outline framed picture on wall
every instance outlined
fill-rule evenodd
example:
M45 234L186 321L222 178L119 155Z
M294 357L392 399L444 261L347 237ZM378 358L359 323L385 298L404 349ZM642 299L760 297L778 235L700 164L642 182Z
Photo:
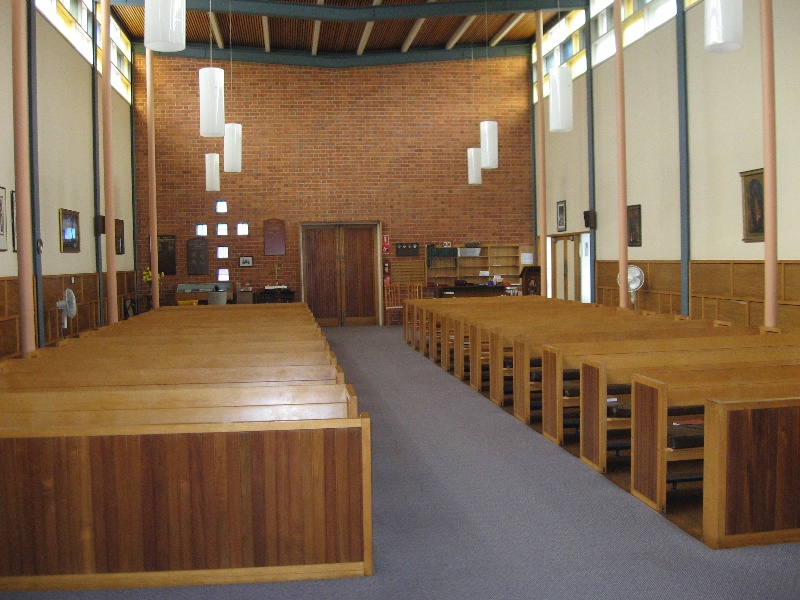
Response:
M642 243L641 205L628 205L627 210L628 245L630 247L641 247Z
M764 242L764 205L763 182L763 168L740 173L742 184L743 218L743 242Z
M124 255L125 253L124 225L124 220L115 219L115 251L116 255Z
M63 253L80 253L79 212L66 209L59 209L60 237L60 251Z
M6 210L6 190L4 187L0 187L0 251L6 251L7 249L8 230Z
M562 232L566 231L566 201L565 200L557 202L557 231Z

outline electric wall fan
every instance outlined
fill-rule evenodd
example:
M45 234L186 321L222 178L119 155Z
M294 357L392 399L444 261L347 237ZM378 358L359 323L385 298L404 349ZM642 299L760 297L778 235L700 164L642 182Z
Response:
M67 318L74 318L77 312L77 306L74 293L71 289L67 288L64 293L64 299L57 302L57 309L61 310L62 322L62 330L67 330Z
M644 273L637 265L629 265L627 272L627 285L631 300L632 307L636 308L636 292L644 285ZM619 286L619 273L617 276L617 283Z

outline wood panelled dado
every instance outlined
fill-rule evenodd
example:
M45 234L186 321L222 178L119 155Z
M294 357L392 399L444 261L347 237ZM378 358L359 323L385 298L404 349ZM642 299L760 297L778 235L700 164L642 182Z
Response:
M34 576L88 575L90 579L66 578L57 583L66 587L99 587L120 580L91 578L100 574L169 574L169 579L137 579L135 585L161 585L178 581L199 583L229 577L231 582L258 580L258 573L208 574L208 570L337 565L352 568L355 563L371 562L371 529L366 531L364 477L370 476L361 459L369 456L369 435L359 420L340 419L292 429L239 427L247 430L121 435L75 433L52 437L0 439L0 589L31 587ZM364 564L359 574L333 570L327 576L365 574ZM271 579L293 578L277 571Z
M376 225L342 224L326 225L303 225L303 276L304 298L321 326L351 325L372 325L378 323L378 283L376 257Z
M16 356L20 354L19 307L19 292L18 281L16 277L0 278L0 359Z
M691 261L690 266L690 317L694 319L725 320L737 325L763 325L764 270L762 261ZM676 261L630 261L643 269L645 276L644 286L637 294L637 308L663 313L678 314L680 310L680 263ZM800 331L800 262L780 261L779 266L778 325L784 332ZM616 285L617 261L597 261L597 301L606 305L618 305L618 291Z

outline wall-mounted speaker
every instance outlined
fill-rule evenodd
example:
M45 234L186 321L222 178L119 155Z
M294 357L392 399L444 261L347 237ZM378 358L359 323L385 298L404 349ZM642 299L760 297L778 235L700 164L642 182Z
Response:
M596 220L596 211L588 210L590 211L584 211L583 214L585 227L589 229L596 229L597 225Z

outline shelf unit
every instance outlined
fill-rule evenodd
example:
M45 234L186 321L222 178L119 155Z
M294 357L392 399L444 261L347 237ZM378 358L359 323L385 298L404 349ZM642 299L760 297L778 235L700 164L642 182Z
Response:
M453 285L456 279L464 280L469 284L486 284L494 275L501 275L506 285L516 285L520 283L519 275L521 270L519 245L493 245L470 248L462 247L443 248L428 244L426 251L426 280L431 285Z

